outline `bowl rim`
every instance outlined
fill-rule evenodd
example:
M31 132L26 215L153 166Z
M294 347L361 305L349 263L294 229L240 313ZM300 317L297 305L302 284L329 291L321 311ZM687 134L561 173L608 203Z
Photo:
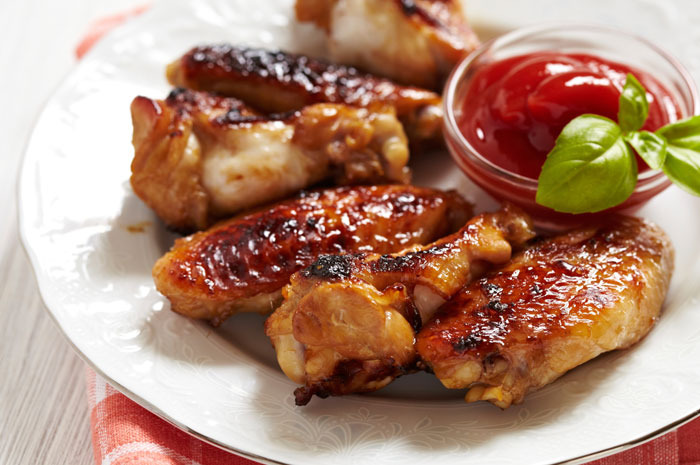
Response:
M634 40L649 48L672 66L689 92L691 116L700 114L700 100L696 83L694 79L684 65L668 51L639 35L611 27L595 24L576 22L558 22L554 24L542 24L516 29L485 42L479 47L461 60L448 76L443 92L444 132L447 145L457 144L470 160L476 163L482 169L493 173L511 183L535 190L538 185L538 180L524 176L500 167L481 155L469 142L459 128L454 111L457 90L467 69L479 57L496 46L506 45L522 39L544 33L560 31L564 32L579 31L583 30L623 36ZM663 170L648 170L638 175L637 188L663 178ZM458 156L453 153L453 157Z

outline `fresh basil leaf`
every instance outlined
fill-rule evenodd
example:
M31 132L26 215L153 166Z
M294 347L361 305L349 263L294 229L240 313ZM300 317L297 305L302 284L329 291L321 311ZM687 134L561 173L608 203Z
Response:
M664 173L677 185L692 194L700 197L700 153L692 149L669 144L667 150L667 154L663 169Z
M634 131L624 136L625 140L632 146L639 155L647 164L651 168L655 170L661 169L664 163L666 156L667 143L665 138L647 131Z
M624 87L619 99L618 122L623 133L639 130L644 124L648 116L649 107L645 89L639 81L630 73L628 73Z
M666 126L655 132L665 138L669 144L679 147L696 150L700 151L700 116L694 116Z
M583 115L571 121L563 130L543 166L539 179L536 202L560 212L574 213L597 212L622 203L633 193L637 179L637 165L633 152L624 140L619 126L609 119L595 115Z
M655 132L667 140L667 154L663 169L666 175L676 184L692 194L700 196L700 116L694 116L666 126Z

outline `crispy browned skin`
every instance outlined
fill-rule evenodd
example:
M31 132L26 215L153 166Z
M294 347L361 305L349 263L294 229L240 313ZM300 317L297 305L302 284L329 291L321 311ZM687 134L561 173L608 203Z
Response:
M315 103L334 103L365 107L379 104L393 106L412 143L432 142L440 137L442 114L441 97L433 92L413 87L404 87L382 78L362 73L352 67L334 64L302 55L227 45L197 46L167 67L167 77L171 84L192 89L215 92L244 100L259 110L270 113L294 111Z
M171 93L166 101L156 101L143 97L135 98L131 106L135 155L131 165L131 184L134 192L152 208L167 224L179 230L201 229L210 222L209 194L202 184L202 162L199 148L193 144L193 119L190 114L193 109L201 113L227 114L230 110L244 118L254 118L258 115L240 101L233 99L222 99L203 93Z
M353 252L389 253L416 244L423 244L456 230L465 223L471 212L471 207L458 194L404 185L337 188L306 193L295 199L281 203L254 213L220 223L209 230L178 240L172 249L154 264L153 274L157 289L170 300L172 310L190 317L209 320L216 325L233 313L247 311L266 313L274 309L281 302L281 291L293 273L307 266L321 254Z
M496 213L483 214L471 219L460 231L426 246L416 246L392 255L368 254L323 256L303 271L292 276L290 285L283 290L284 302L266 321L266 334L272 339L280 366L288 377L303 386L295 391L297 404L306 404L314 394L321 397L376 390L386 385L396 377L415 368L416 356L414 345L415 332L437 307L483 270L486 263L505 263L511 256L511 243L520 244L533 236L528 218L511 206Z
M665 233L656 226L637 218L621 217L606 225L572 232L537 243L514 257L511 263L473 283L456 295L438 311L434 320L420 331L416 344L420 356L447 388L467 388L466 401L486 400L502 408L521 402L528 392L550 383L567 371L607 351L629 347L648 333L659 315L673 269L673 249Z
M281 199L324 179L333 179L338 185L395 182L405 182L409 180L407 139L391 108L355 108L338 104L316 104L287 115L268 117L259 116L238 100L178 88L163 102L137 96L131 107L134 128L133 143L135 149L131 181L134 192L152 208L172 228L184 231L203 229L216 220L253 207Z
M433 89L438 89L455 64L478 46L478 40L466 21L460 0L296 0L295 9L298 20L314 23L325 30L328 36L328 46L332 59L337 62L350 64L379 75L388 77L402 83Z

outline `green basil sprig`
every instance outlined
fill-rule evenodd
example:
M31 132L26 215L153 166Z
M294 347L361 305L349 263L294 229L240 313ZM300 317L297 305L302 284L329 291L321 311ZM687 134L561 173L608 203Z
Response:
M554 147L547 157L538 180L536 203L561 212L572 213L597 212L623 203L635 189L638 173L635 151L652 169L661 169L671 181L692 194L700 196L700 116L691 117L665 126L654 133L640 130L648 116L649 107L645 88L632 74L628 74L619 104L618 123L602 116L587 114L577 117L567 124L557 139Z

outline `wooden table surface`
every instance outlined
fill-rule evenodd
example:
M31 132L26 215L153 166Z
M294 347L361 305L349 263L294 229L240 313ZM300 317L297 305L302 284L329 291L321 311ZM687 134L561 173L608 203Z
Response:
M93 463L85 382L85 366L59 331L41 302L33 274L18 237L16 202L16 179L26 142L44 103L59 83L75 64L74 49L92 20L142 4L144 0L64 0L60 1L40 0L0 0L0 141L0 203L5 211L0 226L0 464L86 465Z

